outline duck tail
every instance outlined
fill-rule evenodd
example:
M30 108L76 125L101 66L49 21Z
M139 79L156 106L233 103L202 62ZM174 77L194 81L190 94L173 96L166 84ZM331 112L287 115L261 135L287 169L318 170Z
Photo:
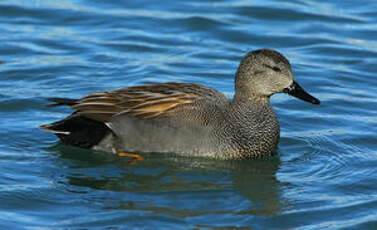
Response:
M53 102L53 104L48 104L45 106L49 107L53 107L65 105L70 106L77 104L78 99L62 98L47 98L48 101Z
M60 140L63 144L72 145L84 148L90 148L99 143L106 135L110 130L104 123L97 121L81 116L74 112L73 114L62 120L53 123L40 125L40 128L45 131L55 134Z

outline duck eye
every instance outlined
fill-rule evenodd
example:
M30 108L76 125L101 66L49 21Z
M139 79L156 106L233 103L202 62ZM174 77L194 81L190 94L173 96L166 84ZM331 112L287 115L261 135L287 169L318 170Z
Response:
M262 65L273 70L276 72L281 72L281 69L280 68L276 66L272 66L265 64Z
M281 72L281 69L279 67L275 66L271 68L273 69L273 70L277 72Z

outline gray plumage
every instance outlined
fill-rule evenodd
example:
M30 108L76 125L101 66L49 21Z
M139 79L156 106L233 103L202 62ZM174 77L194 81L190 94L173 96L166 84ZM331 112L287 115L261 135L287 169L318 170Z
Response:
M50 100L59 105L66 104L76 111L64 120L41 126L44 130L55 133L64 143L111 152L158 153L172 153L189 156L202 156L225 159L244 158L252 158L269 155L278 144L279 136L279 126L277 118L269 101L270 96L276 93L285 92L304 100L316 104L320 104L318 100L306 93L294 80L290 64L286 58L278 52L266 48L248 53L241 62L235 75L235 94L233 99L228 99L221 93L213 89L196 84L178 83L165 83L126 88L118 90L90 94L78 100L54 98Z

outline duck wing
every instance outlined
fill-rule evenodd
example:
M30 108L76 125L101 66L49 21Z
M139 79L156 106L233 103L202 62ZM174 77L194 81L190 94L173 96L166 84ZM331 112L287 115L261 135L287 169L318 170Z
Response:
M208 100L215 103L223 102L227 100L223 94L213 89L196 84L180 83L171 83L155 84L125 88L117 90L94 93L87 95L81 99L73 101L69 101L65 104L69 105L72 109L76 110L75 115L82 116L105 123L110 121L114 115L130 115L142 119L155 119L164 116L172 115L175 110L180 109L192 110L197 108L197 100ZM56 105L60 105L67 101L55 101ZM189 106L180 106L182 105L191 105Z

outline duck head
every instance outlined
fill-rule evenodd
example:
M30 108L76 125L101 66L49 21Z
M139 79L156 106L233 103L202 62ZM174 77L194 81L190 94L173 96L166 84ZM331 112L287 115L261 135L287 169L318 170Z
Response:
M244 99L251 98L254 100L268 100L269 97L276 93L281 93L283 92L300 99L315 104L320 104L319 100L308 93L295 81L289 61L281 54L276 51L268 49L260 49L248 53L242 60L237 70L235 84L235 98L239 97Z

